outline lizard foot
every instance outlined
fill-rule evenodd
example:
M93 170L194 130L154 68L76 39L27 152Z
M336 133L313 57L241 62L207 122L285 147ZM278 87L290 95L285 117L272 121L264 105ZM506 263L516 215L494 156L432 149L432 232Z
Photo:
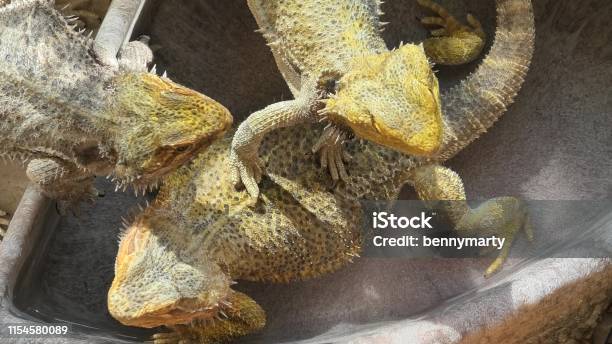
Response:
M438 4L430 0L416 0L420 5L434 12L438 16L423 17L420 22L424 25L438 27L430 31L433 37L426 39L423 43L426 54L434 63L444 65L459 65L471 62L477 58L483 50L486 39L486 35L482 28L481 24L475 17L470 14L466 15L469 26L461 23L454 17L448 13L446 9Z
M230 155L231 180L236 187L244 186L253 199L257 199L259 195L259 189L258 184L262 178L264 164L263 163L256 154L252 155L241 155L232 147Z
M472 209L467 202L463 184L458 174L444 166L436 165L425 165L411 171L411 181L420 198L425 201L429 206L440 210L445 213L454 225L456 233L462 237L482 238L494 236L502 241L497 246L499 253L497 257L486 270L485 277L492 275L500 269L508 256L512 245L517 233L522 229L526 232L529 240L533 241L533 234L525 202L513 197L500 197L489 200Z
M500 269L507 258L514 240L516 236L521 229L525 231L529 241L533 241L533 231L524 202L514 197L500 197L486 201L479 206L466 212L460 219L456 225L457 232L464 236L468 236L489 237L494 235L500 238L505 239L499 251L497 258L490 264L485 273L485 277L489 277ZM491 252L493 248L486 248L480 253L487 254Z
M231 306L227 307L215 317L211 319L195 319L188 325L179 325L167 326L172 330L171 332L155 334L152 339L155 344L210 344L224 342L234 337L247 335L259 330L265 326L265 313L261 307L252 299L246 295L235 291L230 301Z
M119 58L118 60L120 68L127 71L144 72L149 72L148 67L153 60L153 53L150 47L149 48L150 37L143 35L136 40L129 42L123 47L119 53ZM157 74L155 66L149 71L152 73ZM165 72L162 76L166 77Z
M10 220L10 215L6 212L0 209L0 238L3 238L6 233Z
M320 163L322 168L328 168L334 183L340 179L346 182L349 178L348 174L344 165L344 162L349 160L350 158L346 152L344 151L342 146L347 136L346 132L332 125L325 128L321 136L312 149L313 153L320 152Z
M192 343L191 338L186 338L183 334L176 331L171 332L155 333L152 338L154 344L183 344ZM195 337L194 340L195 342Z

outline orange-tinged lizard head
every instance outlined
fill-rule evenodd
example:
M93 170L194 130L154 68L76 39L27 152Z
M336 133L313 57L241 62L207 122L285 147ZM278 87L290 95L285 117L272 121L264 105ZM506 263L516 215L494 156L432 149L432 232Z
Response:
M219 103L202 94L177 84L166 78L148 73L127 73L115 78L116 100L113 112L113 120L118 124L114 147L117 153L117 161L114 173L122 182L131 184L136 188L156 183L160 178L182 165L215 140L219 138L231 127L232 117L229 111Z
M438 81L432 70L424 51L422 45L406 44L395 50L355 59L350 71L341 78L338 85L337 93L328 100L324 111L332 122L351 128L357 136L407 154L419 156L434 156L442 145L443 125Z
M203 255L193 256L192 252L186 252L185 238L177 238L181 233L173 222L160 216L148 218L146 210L127 230L121 240L115 264L115 276L108 294L108 308L112 316L125 325L149 328L165 325L187 324L195 320L213 319L217 314L220 307L232 294L230 288L231 280L217 265Z

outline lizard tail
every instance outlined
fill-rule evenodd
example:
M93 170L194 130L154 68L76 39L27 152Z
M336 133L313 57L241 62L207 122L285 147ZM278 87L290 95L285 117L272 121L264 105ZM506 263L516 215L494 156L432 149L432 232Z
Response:
M531 0L497 0L497 26L494 43L489 53L474 73L461 83L442 95L442 106L449 134L445 139L444 147L441 151L440 159L445 160L450 158L463 148L482 134L502 115L513 101L523 83L533 54L535 35L534 18Z

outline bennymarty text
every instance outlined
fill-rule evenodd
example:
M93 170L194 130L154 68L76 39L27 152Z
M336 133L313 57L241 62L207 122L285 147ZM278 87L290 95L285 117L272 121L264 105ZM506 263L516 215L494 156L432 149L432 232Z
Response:
M504 245L505 238L496 236L484 237L439 237L433 236L427 232L433 232L434 228L432 220L436 213L429 214L422 212L416 216L398 216L391 212L375 211L372 214L372 226L375 232L372 241L373 246L378 247L442 247L453 248L460 250L464 248L477 247L491 247L501 250ZM399 235L394 231L390 232L389 230L405 230L407 235ZM416 234L414 230L419 230Z

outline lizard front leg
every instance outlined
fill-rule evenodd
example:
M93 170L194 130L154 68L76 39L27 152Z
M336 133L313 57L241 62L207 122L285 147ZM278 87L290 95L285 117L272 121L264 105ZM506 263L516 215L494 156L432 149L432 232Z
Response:
M457 233L462 236L487 236L496 235L506 239L497 258L489 265L484 276L489 276L501 268L509 253L511 246L518 231L522 229L526 231L529 240L533 240L533 235L524 204L521 200L513 197L501 197L488 200L476 208L470 208L467 203L463 184L460 178L454 171L439 165L427 165L417 168L411 172L410 180L420 198L427 201L450 201L448 202L441 202L435 206L445 213L454 225Z
M266 318L264 310L250 297L240 292L233 292L226 305L221 306L218 316L216 318L207 320L194 320L190 325L179 325L169 326L172 332L154 334L153 339L155 344L210 344L224 342L232 338L249 334L259 330L265 326Z
M252 114L239 126L233 137L230 152L231 181L237 186L243 185L253 198L257 198L259 194L258 182L261 178L263 170L263 164L259 158L258 151L263 137L269 132L279 128L288 127L313 120L316 115L316 108L318 104L319 93L316 88L316 83L308 81L301 87L300 96L294 100L278 102Z
M61 201L61 208L71 208L83 201L90 201L99 195L93 184L94 179L92 175L85 172L72 163L55 158L43 158L41 159L34 159L29 162L27 166L26 173L29 179L39 187L44 194L51 198Z
M440 28L430 30L433 37L424 41L423 43L426 54L434 63L444 65L458 65L468 63L474 60L479 56L483 49L486 41L486 35L480 23L475 17L470 14L467 15L467 20L470 26L462 24L445 9L441 6L430 0L416 0L420 5L431 10L437 14L437 16L425 17L421 19L421 23L428 26L436 26Z

